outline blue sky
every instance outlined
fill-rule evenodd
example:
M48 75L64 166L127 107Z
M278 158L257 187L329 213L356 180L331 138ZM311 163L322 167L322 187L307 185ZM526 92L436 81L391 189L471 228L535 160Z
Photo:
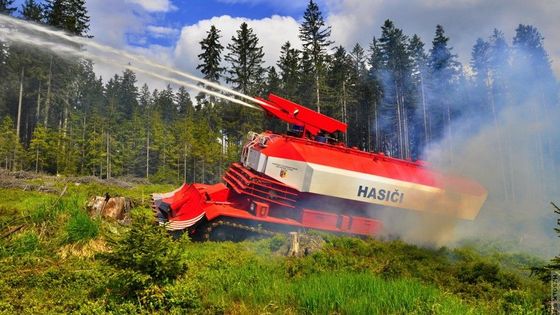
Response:
M153 15L154 21L158 26L178 29L186 25L192 25L197 23L202 20L206 20L221 16L239 17L254 20L259 20L275 15L292 17L296 20L300 20L303 15L308 0L300 0L290 1L286 4L279 1L253 0L174 0L172 3L172 9L164 13L157 13ZM146 46L151 44L162 45L172 45L176 37L161 37L155 36L148 38L148 43L139 43L134 41L134 36L129 37L129 44L133 45ZM323 8L326 16L328 11L327 8ZM319 0L319 4L323 1Z

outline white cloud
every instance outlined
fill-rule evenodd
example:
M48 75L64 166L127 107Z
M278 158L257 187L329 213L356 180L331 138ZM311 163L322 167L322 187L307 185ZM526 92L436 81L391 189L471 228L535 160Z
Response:
M153 37L160 38L172 37L178 35L179 33L179 29L161 26L150 25L146 27L147 31L151 33Z
M166 33L170 34L172 29L161 26L154 26L155 19L154 14L146 9L142 6L127 0L112 0L108 6L106 0L98 1L87 1L87 8L92 20L90 34L94 36L94 40L103 44L117 48L130 51L144 55L151 59L160 61L167 64L172 63L171 56L172 48L155 45L151 45L147 47L140 47L137 45L144 45L149 42L147 36L156 37L161 37ZM114 75L122 72L124 68L116 68L112 65L95 62L95 72L100 75L106 80L110 78ZM139 73L137 76L140 84L147 83L153 88L163 88L167 83ZM176 30L174 35L178 35L178 30Z
M286 17L275 15L269 18L259 19L254 20L243 18L224 16L216 17L206 20L202 20L193 25L186 26L183 28L174 52L174 58L177 66L187 71L194 72L199 61L197 56L201 51L199 42L206 36L206 32L210 29L211 25L216 26L221 32L221 43L225 48L231 41L231 37L235 35L241 24L245 22L252 28L259 39L259 44L262 45L265 53L265 66L274 66L280 55L280 48L286 41L290 41L294 46L299 47L300 43L298 36L299 25L297 21L291 17ZM227 49L224 49L223 55L227 54Z
M166 12L171 11L176 9L176 7L172 4L170 0L126 0L126 2L133 3L140 5L143 9L149 12Z
M142 33L145 28L146 23L150 22L150 17L146 12L134 9L133 5L123 0L111 1L110 6L104 1L91 1L87 2L87 8L92 20L90 34L93 35L95 40L118 48L126 47L128 34L135 33Z

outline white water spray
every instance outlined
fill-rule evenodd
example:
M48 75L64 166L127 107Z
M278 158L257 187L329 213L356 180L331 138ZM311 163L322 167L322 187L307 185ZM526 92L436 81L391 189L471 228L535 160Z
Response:
M214 96L227 100L240 105L259 110L263 110L259 107L254 105L224 94L213 91L197 85L193 84L138 67L140 65L147 66L166 71L190 80L195 81L222 91L245 99L258 104L267 105L264 102L221 85L195 76L186 72L177 70L169 66L153 62L146 57L134 54L105 45L96 42L90 39L81 37L71 36L61 31L51 29L45 26L3 15L0 15L0 36L8 40L27 44L48 49L57 54L67 56L81 57L93 60L106 64L125 67L133 71L140 72L153 77L180 85ZM77 47L83 47L98 51L102 53L107 53L122 58L128 59L128 61L118 62L110 61L110 59L87 50L83 50ZM46 36L53 36L60 40L66 41L66 43L46 41L43 37ZM132 66L129 61L133 61L137 66ZM76 46L70 45L67 42L77 45Z

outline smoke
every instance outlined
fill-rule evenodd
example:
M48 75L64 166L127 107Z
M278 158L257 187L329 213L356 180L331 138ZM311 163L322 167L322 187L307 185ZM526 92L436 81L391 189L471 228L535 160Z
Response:
M558 254L553 229L556 222L550 202L559 199L558 180L560 125L557 121L560 111L556 106L547 109L546 113L542 112L543 106L537 99L520 104L511 104L498 113L496 123L485 123L476 129L477 120L468 120L457 123L456 133L447 136L443 141L427 150L426 155L436 168L463 175L475 179L488 189L489 197L477 218L471 222L457 222L454 239L455 244L465 240L496 240L523 251L527 251L549 257ZM454 142L455 152L451 153L446 149L446 142Z
M153 62L143 56L134 54L95 42L91 39L80 37L71 36L61 31L51 29L45 26L3 15L0 15L0 38L16 43L29 45L48 50L62 57L83 57L104 64L125 67L136 72L140 72L159 79L176 84L230 101L234 103L254 109L262 110L257 106L224 94L213 91L201 86L185 81L176 77L184 78L214 89L248 100L254 103L267 105L264 102L213 82L202 79L186 72L177 70L169 66Z
M549 258L560 253L555 232L556 218L550 202L560 201L560 108L558 102L558 88L555 78L552 85L550 79L532 76L522 66L512 63L505 74L509 91L505 102L495 109L495 116L492 112L492 104L483 102L481 110L469 111L450 125L442 139L428 146L423 153L424 159L430 162L433 168L449 174L457 174L476 180L488 190L488 198L476 219L468 221L432 214L386 209L379 216L387 227L386 235L399 237L406 241L421 245L438 246L453 246L468 243L491 243L504 250L526 252ZM471 99L484 99L488 90L465 89L458 94L471 93ZM512 87L524 87L514 91Z

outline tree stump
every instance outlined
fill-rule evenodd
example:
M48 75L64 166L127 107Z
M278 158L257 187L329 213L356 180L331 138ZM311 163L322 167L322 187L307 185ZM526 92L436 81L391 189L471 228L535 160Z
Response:
M87 209L90 216L99 216L103 218L108 218L116 220L122 222L127 223L130 219L130 210L134 207L133 202L129 198L121 197L109 197L107 194L105 197L101 196L95 196L90 199L87 204Z

